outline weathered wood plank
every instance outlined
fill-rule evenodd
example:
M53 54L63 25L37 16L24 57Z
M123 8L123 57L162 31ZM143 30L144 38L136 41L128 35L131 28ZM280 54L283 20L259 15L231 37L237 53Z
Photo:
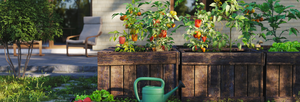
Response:
M110 87L110 66L98 66L98 90L105 89L103 90L108 90Z
M298 94L300 91L300 65L297 65L293 66L294 71L293 72L293 95L294 97L299 96Z
M299 65L300 63L300 61L297 59L300 59L300 53L298 52L268 52L267 55L267 64L269 65L273 64L282 65L286 64L291 65Z
M150 77L154 77L163 79L163 70L162 65L150 65ZM161 86L161 82L157 81L150 81L150 85L153 86Z
M185 65L196 65L194 64L202 65L233 65L242 64L259 65L263 65L264 63L262 59L263 59L263 54L260 52L254 52L232 53L221 52L219 53L216 52L212 53L200 53L184 52L186 53L182 53L182 64ZM241 57L242 56L244 57Z
M243 102L259 102L263 102L262 99L264 98L260 97L192 97L190 98L184 98L180 101L185 102L242 102L242 101L239 100L243 100ZM281 101L275 101L278 102L283 102ZM295 102L293 101L288 101L291 102ZM187 101L188 100L190 101Z
M292 66L290 65L280 65L280 78L279 76L280 80L279 78L280 82L279 83L280 89L279 91L280 97L285 97L292 96Z
M266 70L266 94L267 96L265 97L278 97L279 91L278 93L279 89L279 66L275 65L267 65Z
M163 65L163 70L164 68L163 74L164 72L164 78L163 78L165 82L165 87L164 91L167 92L169 92L176 87L176 72L174 64L166 64L168 65Z
M98 65L129 65L148 64L173 64L177 63L177 53L179 53L176 49L172 49L175 51L170 51L152 52L114 52L114 50L113 49L109 49L107 50L99 51L98 54Z
M260 66L250 65L248 65L248 84L249 82L248 89L248 96L253 97L259 97L260 95L260 89L261 83L260 85L261 79L261 73Z
M221 91L221 97L233 97L234 95L234 66L232 65L224 65L223 67L222 65L221 72L221 81L220 79L221 85L220 87Z
M113 94L115 96L123 95L123 66L111 66L111 94Z
M137 78L142 77L150 77L150 69L149 65L138 65L136 66L137 74ZM150 82L148 81L139 81L137 85L139 96L142 96L142 92L141 94L142 91L142 88L146 86L146 85L150 85Z
M246 97L247 95L247 81L248 83L247 78L247 65L236 65L235 68L235 97Z
M182 82L184 83L185 87L186 88L182 88L182 97L194 97L194 88L195 90L194 86L195 88L194 83L194 72L195 74L194 66L190 65L183 65L182 68Z
M208 83L209 81L208 85L209 83L208 92L208 96L211 97L220 97L220 78L221 80L220 75L220 70L222 66L220 65L212 65L210 66L209 67L209 73L208 71L209 76Z
M195 97L207 97L207 71L208 67L204 65L196 65L195 68Z
M134 65L128 65L124 66L124 95L129 96L135 95L134 92L133 84L136 79L136 66Z

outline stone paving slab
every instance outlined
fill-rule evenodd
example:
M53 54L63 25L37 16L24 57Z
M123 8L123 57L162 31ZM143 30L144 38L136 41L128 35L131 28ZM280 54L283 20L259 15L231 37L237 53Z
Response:
M28 64L27 72L39 72L58 73L62 72L65 73L86 72L97 72L97 57L74 56L67 56L64 54L45 54L45 56L38 56L36 55L31 57ZM4 54L0 54L0 72L8 72L10 67L5 58L5 56ZM10 57L13 63L16 68L18 67L18 57L11 55L10 56ZM21 64L21 68L23 68L25 64L26 58L27 57L26 55L22 55L21 58L22 59Z

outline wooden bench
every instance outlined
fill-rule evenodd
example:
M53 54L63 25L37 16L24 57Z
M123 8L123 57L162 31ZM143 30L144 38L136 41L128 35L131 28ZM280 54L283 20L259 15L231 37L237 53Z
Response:
M38 40L40 41L35 41L34 40L33 45L36 44L38 44L39 50L39 54L37 55L42 56L46 55L44 54L42 54L42 40ZM13 45L14 52L14 56L18 56L16 53L17 46L15 42ZM21 45L26 45L27 47L31 44L25 42L21 42L20 46ZM31 54L34 55L36 54ZM22 47L21 46L21 48L22 48Z

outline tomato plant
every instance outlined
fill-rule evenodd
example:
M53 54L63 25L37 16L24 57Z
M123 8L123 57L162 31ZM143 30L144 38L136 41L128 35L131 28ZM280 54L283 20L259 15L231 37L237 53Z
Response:
M280 24L283 24L288 22L285 20L287 17L289 22L291 19L295 19L300 18L300 12L296 9L288 9L295 6L292 5L286 6L279 4L280 0L266 0L266 2L262 4L260 4L256 7L261 11L262 11L262 16L267 22L268 20L268 25L271 25L269 26L268 26L261 24L261 30L263 31L267 31L266 35L269 36L275 36L271 39L267 39L265 38L266 41L271 40L278 43L279 42L285 42L289 40L286 40L282 41L282 39L286 39L286 37L282 37L282 34L287 31L289 31L289 35L293 34L298 35L296 34L300 32L294 27L292 27L288 29L282 30L281 34L280 32L277 32L277 29L280 28Z
M225 25L230 28L230 32L229 35L230 35L229 39L229 43L230 51L233 43L232 42L232 35L231 33L233 28L236 27L237 31L239 27L242 27L245 20L247 21L247 17L246 19L243 15L238 15L237 11L238 11L244 8L237 3L244 3L244 1L240 1L238 2L235 0L227 0L220 6L221 10L219 10L217 3L214 3L210 4L210 6L215 7L212 11L213 13L214 11L217 16L218 14L218 19L222 19L227 21L227 23ZM238 42L238 47L241 48L240 42L239 44Z
M151 48L155 48L156 51L170 50L172 48L172 44L175 42L171 41L174 39L169 35L172 35L173 32L176 32L176 28L172 32L168 32L169 29L173 28L177 27L178 30L179 26L176 27L175 21L175 20L179 21L182 19L178 17L176 11L172 11L168 12L170 7L170 2L168 1L163 2L159 1L154 1L156 2L152 3L152 8L156 8L157 10L154 11L150 10L147 11L142 14L143 18L142 21L145 22L144 25L145 29L147 29L148 33L147 38L149 43L146 44L146 46ZM175 3L178 4L178 1Z
M255 48L254 39L255 41L257 37L264 37L262 38L266 39L266 35L264 33L256 34L255 35L254 31L257 31L256 26L258 25L262 25L262 23L260 22L264 21L264 19L261 14L256 13L255 10L258 6L255 1L251 3L244 3L240 4L245 8L243 9L241 9L241 11L247 19L245 19L242 28L241 26L242 35L241 35L237 38L240 39L242 38L242 41L246 47L251 48Z
M202 3L197 3L197 0L196 1L195 6L197 9L201 9L202 10L197 10L194 15L195 17L192 19L188 19L192 16L187 14L186 16L187 18L183 20L184 26L187 26L186 31L187 31L184 35L183 33L184 39L191 42L186 45L190 47L191 47L193 51L198 51L199 46L202 50L202 52L205 52L205 48L208 48L208 41L206 41L207 36L211 36L208 34L214 34L215 32L215 30L213 28L214 23L213 20L210 20L211 14L211 12L208 12L204 9L202 9L206 6Z
M139 7L145 4L150 4L150 2L139 2L142 0L132 0L132 2L130 3L125 3L126 7L126 12L124 13L116 13L112 15L112 19L113 18L118 15L120 15L120 20L124 22L123 27L124 25L127 30L128 29L127 33L124 29L124 33L121 33L116 30L116 31L109 32L109 34L116 34L112 37L110 37L110 41L112 38L114 41L121 35L119 34L124 34L120 37L123 39L119 39L119 43L116 48L115 51L120 52L135 52L135 47L132 45L138 40L143 40L145 36L145 32L147 32L147 29L144 29L143 25L144 25L142 20L138 17L142 15L140 8ZM125 36L125 42L123 41L124 39Z

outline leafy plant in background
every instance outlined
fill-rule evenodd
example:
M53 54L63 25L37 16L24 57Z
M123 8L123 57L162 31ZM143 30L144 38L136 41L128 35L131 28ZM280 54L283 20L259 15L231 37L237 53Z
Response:
M149 34L147 36L148 40L146 41L150 42L146 44L146 46L152 48L153 51L167 51L171 49L174 42L172 41L173 39L170 35L177 30L180 26L176 26L175 22L175 20L179 21L181 20L178 16L177 18L177 13L176 11L172 11L168 12L170 7L170 2L168 1L163 2L159 1L155 1L152 5L152 6L150 7L158 9L155 11L149 10L143 13L143 17L142 21L146 22L145 23L145 29L147 29ZM168 33L168 29L174 28L176 27L176 29L173 30L171 34L166 34ZM179 1L180 3L180 0L175 4L175 8L177 5Z
M32 49L34 40L53 40L55 36L62 36L62 31L61 26L59 23L63 21L55 11L55 5L54 5L46 0L22 0L18 1L12 0L7 0L5 1L0 1L0 41L4 46L5 56L6 60L10 66L10 70L12 70L13 74L19 78L21 77L20 71L21 67L21 50L20 43L25 42L29 43L28 52L23 70L23 74L22 77L25 77L25 73L32 53ZM18 49L18 71L14 66L9 54L8 46L9 42L16 42ZM8 52L6 54L5 48Z
M292 27L288 29L283 30L281 33L278 33L277 30L281 24L287 23L287 21L285 20L287 17L289 22L292 19L297 19L297 17L300 18L300 12L296 9L288 9L295 6L292 5L286 6L279 4L280 0L265 0L266 2L257 6L260 11L262 11L262 17L264 17L266 21L268 21L269 26L270 24L271 29L267 27L270 27L265 25L260 25L262 31L267 31L266 35L269 36L275 36L271 39L266 39L266 41L271 40L278 43L281 42L285 42L289 40L286 40L282 41L282 39L286 39L286 37L282 37L282 34L287 31L289 31L289 35L293 34L298 35L296 34L300 32L294 27Z
M198 51L198 48L201 48L202 52L205 52L208 47L208 41L206 41L207 37L207 36L211 36L217 33L216 32L213 28L214 28L214 21L216 20L214 17L214 20L211 18L212 16L211 12L207 12L204 8L206 6L202 3L196 3L199 1L197 0L196 1L195 5L196 9L200 9L202 10L197 10L194 15L196 17L192 20L189 19L191 16L187 14L187 16L186 14L187 19L183 19L184 26L189 26L186 28L187 32L186 34L183 34L184 38L185 39L190 41L190 43L186 45L193 48L191 49L194 51Z
M242 41L246 47L251 48L255 48L254 40L256 40L256 37L264 37L262 38L266 39L266 35L264 33L256 34L255 35L254 31L257 31L256 26L257 25L262 25L262 23L261 22L265 20L262 16L262 15L255 12L255 8L259 7L258 6L255 1L251 3L245 3L239 4L245 7L243 8L245 9L241 9L241 11L248 20L244 20L243 26L241 27L242 35L239 36L238 39L242 38ZM262 41L258 42L261 43L262 43Z
M127 33L124 29L124 32L122 36L120 36L120 32L116 31L109 32L109 34L116 34L112 37L110 37L110 41L112 39L115 41L119 36L119 43L121 44L116 45L120 47L116 47L115 51L122 52L135 52L133 44L139 39L139 40L143 40L145 36L144 37L144 32L148 31L146 30L148 29L144 29L142 20L138 18L138 17L142 15L142 14L139 7L143 5L144 4L148 4L151 2L138 2L142 0L132 0L132 2L130 3L124 3L126 6L126 10L128 10L124 13L116 13L112 15L112 19L113 18L118 15L122 16L120 18L121 21L124 21L124 25L127 30L128 28L128 32Z
M223 19L227 21L227 23L225 25L230 28L230 33L229 42L230 52L233 43L232 42L232 36L231 31L232 33L232 28L236 27L237 31L238 29L238 27L242 27L245 20L246 21L248 20L242 15L238 15L237 12L238 11L244 8L237 3L244 3L244 1L238 1L238 2L235 0L228 0L224 2L221 7L221 11L216 3L209 4L211 5L209 6L216 7L211 11L215 13L214 14L218 15L218 19ZM240 42L239 44L238 42L238 47L241 48Z
M210 19L211 20L218 21L222 27L220 28L222 29L213 28L217 31L216 32L215 34L211 34L211 36L209 36L209 39L212 39L208 41L209 45L212 45L213 50L215 50L219 51L228 46L227 44L231 42L229 42L229 37L228 35L224 33L220 33L222 30L224 26L225 25L221 22L222 18L221 16L217 16L221 14L219 13L222 5L222 2L219 0L214 0L214 4L209 5L215 7L216 7L216 8L212 10L212 14L210 15L215 15L216 16L211 16Z
M289 41L287 42L282 43L278 43L274 42L272 45L272 47L267 51L272 52L299 52L300 50L300 43L297 41L292 41L294 42Z

